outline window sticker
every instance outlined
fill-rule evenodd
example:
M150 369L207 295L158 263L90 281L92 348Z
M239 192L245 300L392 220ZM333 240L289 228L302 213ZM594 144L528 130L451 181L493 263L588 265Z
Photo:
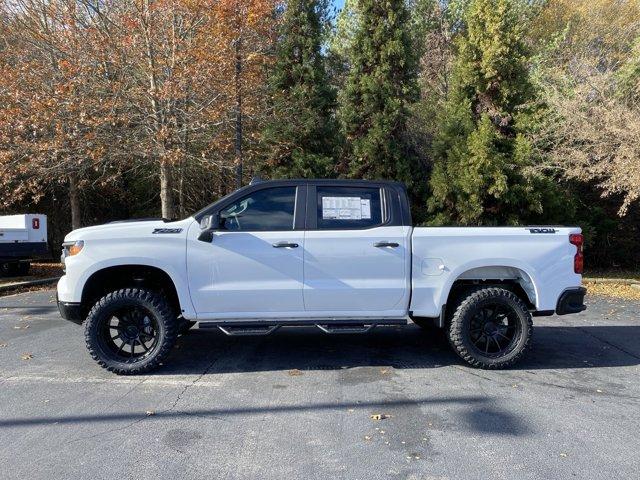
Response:
M362 219L371 219L371 214L370 199L367 199L361 198L361 211Z
M354 220L371 219L371 215L370 200L359 197L332 197L328 196L322 198L322 219L350 220Z

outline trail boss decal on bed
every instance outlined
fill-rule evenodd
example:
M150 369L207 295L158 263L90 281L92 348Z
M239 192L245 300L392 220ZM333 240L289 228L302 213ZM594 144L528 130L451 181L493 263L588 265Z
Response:
M157 228L151 233L154 234L177 234L182 232L182 228Z
M557 231L553 228L529 228L530 233L535 234L553 234Z

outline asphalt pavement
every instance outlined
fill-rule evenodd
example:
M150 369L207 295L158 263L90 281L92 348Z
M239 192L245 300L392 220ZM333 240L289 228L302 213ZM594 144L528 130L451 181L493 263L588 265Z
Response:
M482 371L465 366L441 339L430 337L415 326L376 329L367 334L326 335L314 328L282 329L268 337L227 337L216 331L195 329L183 337L163 368L145 376L119 377L101 369L86 353L82 328L59 318L51 289L0 298L0 479L306 479L582 479L640 479L640 302L588 297L589 310L575 316L535 318L533 349L521 363L507 371Z

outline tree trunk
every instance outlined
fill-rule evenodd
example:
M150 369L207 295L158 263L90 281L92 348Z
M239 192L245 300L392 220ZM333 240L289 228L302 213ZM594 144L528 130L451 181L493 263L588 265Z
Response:
M181 163L179 170L178 191L178 210L180 218L184 218L186 214L185 211L185 203L184 188L185 166L185 162L184 159Z
M71 213L71 220L72 230L76 229L81 228L81 212L80 207L79 194L77 186L77 179L75 175L69 175L69 197Z
M243 166L242 135L242 120L242 101L241 78L242 71L241 46L241 40L239 37L236 42L235 86L236 99L235 104L235 172L236 188L242 188Z
M171 167L169 163L166 159L161 159L160 164L160 194L162 217L168 219L175 219L175 208L173 196L173 187Z

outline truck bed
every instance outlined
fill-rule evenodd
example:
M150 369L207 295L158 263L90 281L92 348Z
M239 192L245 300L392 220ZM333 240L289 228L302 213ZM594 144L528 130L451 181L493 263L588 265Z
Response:
M439 317L453 283L460 280L479 281L486 279L500 279L517 281L527 294L532 305L539 311L555 311L557 300L567 285L581 285L581 275L574 273L573 265L576 247L569 242L569 234L580 233L580 228L574 227L416 227L412 234L412 297L410 310L414 316Z

